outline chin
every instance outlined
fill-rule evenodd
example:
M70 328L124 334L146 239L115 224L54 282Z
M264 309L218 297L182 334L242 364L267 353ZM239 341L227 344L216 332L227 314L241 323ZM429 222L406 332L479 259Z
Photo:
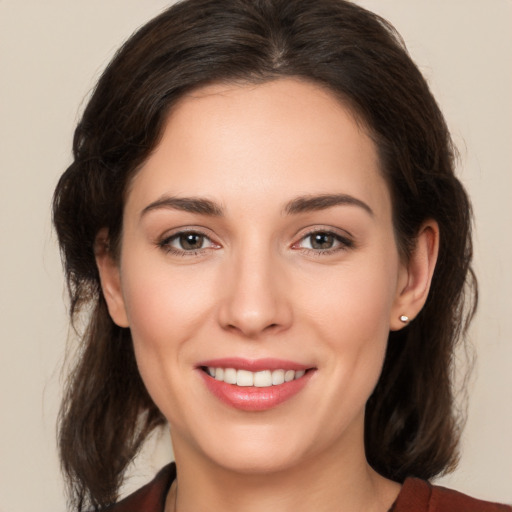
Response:
M212 436L202 440L200 449L207 458L215 465L229 471L241 474L251 474L255 475L273 473L291 469L303 463L308 457L309 448L317 446L313 443L307 441L313 437L307 433L296 428L293 431L289 424L286 429L283 425L261 425L255 426L238 426L238 428L227 428L225 435L217 435L218 431Z
M242 445L238 448L233 446L226 450L217 450L210 455L214 464L223 468L228 471L233 472L238 474L253 475L276 473L290 469L300 463L301 459L299 453L295 450L274 449L274 447L269 447L266 449L257 448L251 449L246 445Z

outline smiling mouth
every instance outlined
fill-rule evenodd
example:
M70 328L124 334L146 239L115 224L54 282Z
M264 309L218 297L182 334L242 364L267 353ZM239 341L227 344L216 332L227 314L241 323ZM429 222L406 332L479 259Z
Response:
M264 388L276 386L302 378L309 370L298 370L286 369L265 370L253 372L245 369L226 368L220 367L205 366L200 368L211 377L220 382L233 385L239 387L253 387Z
M274 408L298 394L307 386L317 369L297 362L272 358L267 358L252 360L234 357L202 361L197 367L204 383L209 391L223 403L238 410L249 412L261 412Z

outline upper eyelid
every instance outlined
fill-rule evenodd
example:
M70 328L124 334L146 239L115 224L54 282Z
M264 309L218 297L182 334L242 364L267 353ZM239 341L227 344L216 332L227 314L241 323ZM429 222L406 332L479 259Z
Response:
M339 248L333 248L322 250L306 248L301 247L296 249L307 251L312 251L316 253L323 253L325 254L331 252L355 247L355 241L353 236L348 231L341 229L336 229L332 227L324 228L315 226L306 232L295 238L296 241L291 244L291 249L309 237L317 233L322 233L334 236L337 241L343 246Z
M194 226L186 227L184 226L171 229L166 231L161 235L157 237L160 241L162 241L176 237L182 234L193 233L198 234L207 238L213 241L213 237L210 230L206 228L198 226Z
M294 234L292 239L294 240L290 245L295 245L300 241L309 236L316 233L324 233L331 234L338 238L347 239L354 243L354 237L350 232L345 229L324 225L311 225L300 229ZM218 237L209 229L205 227L191 225L193 226L182 226L170 229L163 234L157 237L158 243L162 243L174 238L182 234L192 233L196 233L208 239L213 243L217 245L224 245L223 243L219 242Z
M334 232L322 231L313 231L299 238L298 241L293 244L294 245L318 233L324 234L332 236L337 240L342 243L346 242L347 243L353 243L352 239L346 236L344 236Z
M183 235L192 234L198 235L203 237L209 240L213 243L214 243L210 236L207 235L199 231L193 230L188 230L186 231L179 231L175 233L163 237L162 240L163 241L173 240L178 238Z
M343 238L347 238L354 239L354 236L348 230L332 226L322 225L312 225L300 229L296 232L293 238L297 239L301 239L315 233L327 233L335 235Z

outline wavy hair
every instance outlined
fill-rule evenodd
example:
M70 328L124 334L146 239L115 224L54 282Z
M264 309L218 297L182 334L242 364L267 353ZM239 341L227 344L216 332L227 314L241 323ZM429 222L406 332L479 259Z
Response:
M427 302L417 318L404 329L390 334L382 375L366 407L365 443L368 462L383 476L400 482L409 476L429 478L455 466L459 431L454 404L452 382L454 348L463 337L476 305L476 285L471 268L471 207L463 187L454 174L454 151L446 123L424 79L393 27L380 17L346 0L184 0L174 5L142 27L122 46L102 75L76 129L73 144L74 160L59 180L53 200L53 217L62 253L70 297L72 322L87 308L87 327L81 332L79 356L68 380L59 418L60 455L74 510L89 508L100 511L115 501L126 469L150 432L166 421L147 393L137 370L130 332L112 323L101 289L94 254L95 237L102 228L108 228L111 252L116 255L121 235L124 198L131 179L157 144L170 109L180 98L198 87L215 82L263 82L291 76L321 85L339 97L361 120L373 138L392 197L394 229L401 254L406 257L424 220L433 218L440 227L440 253Z

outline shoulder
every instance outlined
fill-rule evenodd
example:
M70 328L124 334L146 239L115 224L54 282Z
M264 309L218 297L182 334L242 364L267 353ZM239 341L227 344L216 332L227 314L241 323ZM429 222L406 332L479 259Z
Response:
M394 506L392 512L512 512L512 507L480 500L473 498L459 492L439 486L435 486L425 481L414 478L408 478L405 482Z
M176 468L173 462L160 470L153 480L133 493L107 509L108 512L164 512L165 502L168 490L176 477Z

